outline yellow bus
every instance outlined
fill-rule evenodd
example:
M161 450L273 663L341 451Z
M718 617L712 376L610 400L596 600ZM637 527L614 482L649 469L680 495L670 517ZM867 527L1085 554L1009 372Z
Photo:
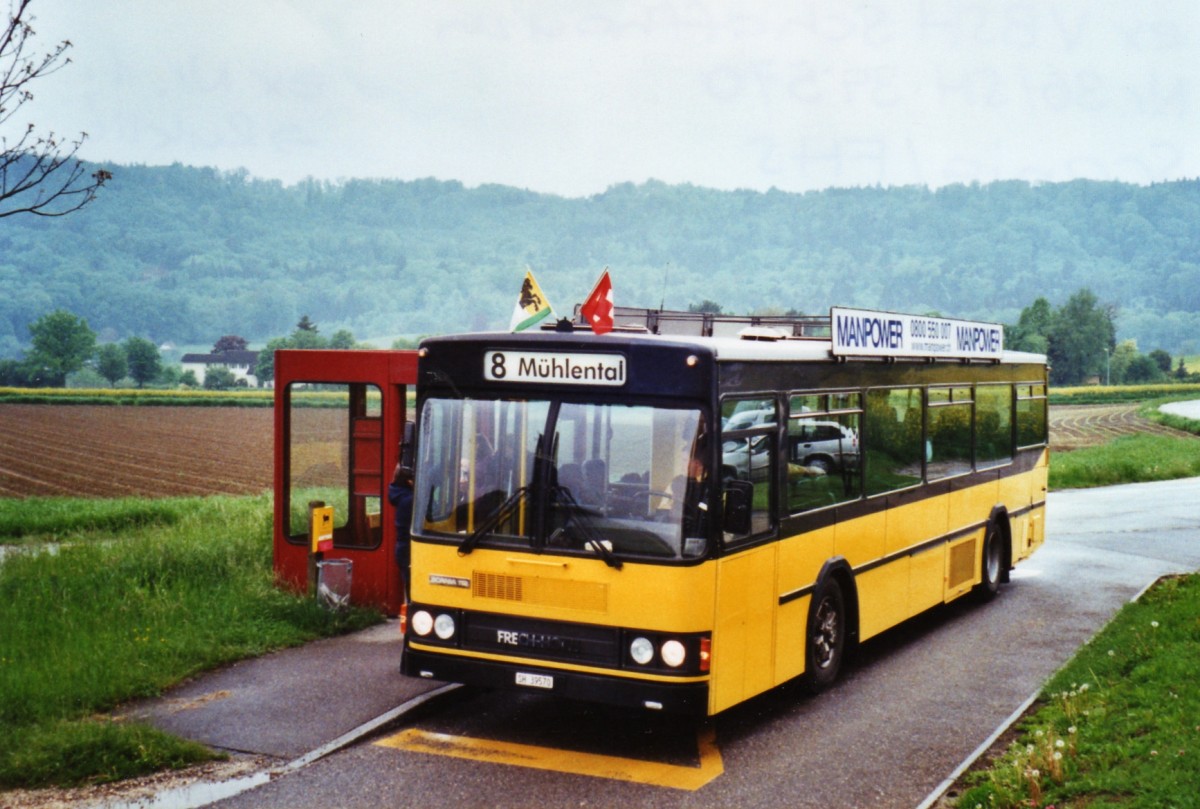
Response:
M460 335L424 340L418 351L416 492L412 533L412 591L406 613L402 671L412 676L537 692L655 710L712 715L798 676L816 691L832 683L849 648L924 611L972 593L986 601L1043 541L1048 454L1045 356L1004 351L1002 329L992 324L835 308L828 318L744 318L617 308L617 329L596 337L578 317L537 332Z

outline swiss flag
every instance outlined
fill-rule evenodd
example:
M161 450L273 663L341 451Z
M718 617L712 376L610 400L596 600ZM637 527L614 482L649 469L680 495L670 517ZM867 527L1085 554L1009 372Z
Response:
M612 286L607 268L598 281L593 290L581 307L581 312L596 335L602 335L612 330L614 325L613 314L614 310Z

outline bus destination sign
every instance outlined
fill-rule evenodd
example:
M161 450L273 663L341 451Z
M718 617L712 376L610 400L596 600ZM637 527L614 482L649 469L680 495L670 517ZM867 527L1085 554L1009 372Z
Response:
M615 386L623 386L626 381L626 359L622 354L492 350L484 353L484 379L496 382Z
M923 357L1000 360L1003 353L1003 327L998 324L957 320L931 316L920 316L833 307L831 311L833 354L838 356Z

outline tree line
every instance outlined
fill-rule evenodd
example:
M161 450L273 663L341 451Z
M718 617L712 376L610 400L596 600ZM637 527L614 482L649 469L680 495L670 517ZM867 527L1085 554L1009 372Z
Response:
M1052 385L1105 384L1134 384L1200 381L1200 375L1189 372L1182 357L1176 359L1160 348L1143 355L1133 340L1116 341L1115 306L1101 303L1090 289L1080 289L1057 309L1042 296L1022 310L1016 323L1005 326L1007 348L1047 355ZM163 363L159 349L151 340L134 336L120 343L97 344L96 334L82 317L58 309L30 324L32 347L20 360L0 360L0 386L62 387L71 374L95 374L113 386L126 379L140 387L147 385L199 387L194 372ZM281 349L369 349L373 346L358 343L350 330L338 329L329 338L321 334L319 326L305 313L289 335L271 338L258 352L254 375L262 385L272 382L274 375L274 351ZM213 366L206 372L203 387L210 389L228 389L244 383L225 367ZM212 353L248 350L248 340L237 335L223 335L213 344ZM708 299L688 305L688 311L724 314L724 306ZM392 348L413 348L416 341L400 338L392 342ZM797 312L777 312L773 314L801 314Z

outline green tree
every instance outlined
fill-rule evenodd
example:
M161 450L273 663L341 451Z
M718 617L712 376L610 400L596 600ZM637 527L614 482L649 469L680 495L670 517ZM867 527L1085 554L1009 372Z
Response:
M290 347L288 337L278 337L270 339L264 348L259 351L255 367L255 375L261 386L274 381L274 355L276 350Z
M721 304L715 302L708 299L705 299L697 304L690 304L688 307L688 312L697 313L709 313L718 315L723 313Z
M330 338L328 345L329 348L338 349L355 349L356 341L351 331L342 329L335 332Z
M203 387L207 390L226 390L235 387L237 380L233 372L228 367L218 365L210 367L206 372Z
M129 374L135 381L140 388L157 378L162 369L160 353L158 347L151 341L144 338L134 336L127 339L124 344L125 351L129 366Z
M237 335L224 335L215 343L211 352L215 354L227 351L243 351L247 349L248 343L245 339Z
M1014 350L1044 354L1048 352L1048 338L1053 324L1054 312L1048 301L1044 297L1040 297L1022 311L1018 324L1010 329L1008 335L1008 347Z
M0 218L20 213L30 213L43 216L61 216L79 209L93 200L98 190L112 175L101 168L87 177L85 168L76 156L87 136L82 132L77 140L64 140L52 131L39 134L33 124L26 124L23 116L17 122L12 139L0 135ZM31 83L55 72L71 62L65 55L72 43L64 40L43 53L31 44L36 31L30 26L34 19L28 9L33 0L16 0L6 16L7 25L0 33L0 131L10 122L25 103L32 100Z
M124 378L128 372L128 363L125 351L120 345L113 343L107 343L100 346L97 352L96 371L114 387L118 381Z
M96 335L88 326L87 321L69 312L60 309L43 316L28 326L32 339L32 347L27 357L32 381L46 386L63 387L67 375L79 370L95 351Z
M1148 355L1140 354L1133 358L1125 372L1124 381L1128 384L1145 384L1161 381L1165 376L1154 358Z
M274 352L280 349L300 349L353 348L355 341L352 333L347 330L340 330L334 334L332 339L328 340L320 335L317 325L311 321L308 315L303 315L292 334L287 337L279 337L270 339L264 348L259 351L255 367L255 375L262 386L274 379Z
M1090 375L1100 374L1105 366L1105 350L1112 351L1115 347L1115 334L1114 315L1111 308L1099 306L1097 297L1088 289L1080 289L1055 313L1048 338L1048 354L1051 366L1051 383L1061 385L1079 384Z
M1149 357L1154 361L1163 375L1169 375L1172 370L1172 357L1168 352L1162 349L1156 349L1148 353Z
M190 369L182 372L179 379L179 384L192 388L198 387L199 383L194 370Z
M15 360L0 360L0 386L25 387L31 385L30 370L28 362Z

